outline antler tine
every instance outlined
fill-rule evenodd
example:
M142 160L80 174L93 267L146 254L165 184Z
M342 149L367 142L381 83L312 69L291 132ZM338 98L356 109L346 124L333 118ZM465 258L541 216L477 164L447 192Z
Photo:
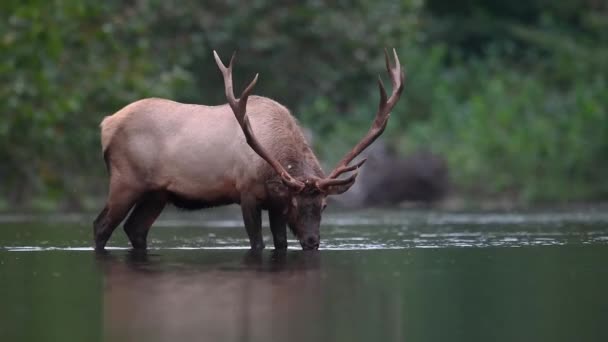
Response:
M365 158L355 164L350 166L342 165L338 167L334 170L335 176L334 178L336 178L342 174L348 172L356 170L362 166L367 160L367 158Z
M235 112L239 124L243 122L246 112L246 103L249 96L258 79L259 74L257 72L254 78L250 83L243 91L238 99L235 97L234 92L232 78L232 73L234 61L236 57L236 51L232 54L228 67L224 65L216 51L214 49L213 53L217 64L224 78L226 96L231 107Z
M384 49L385 65L388 72L390 73L392 68L391 65L387 49L385 47Z
M257 139L254 134L246 113L246 106L248 98L258 79L258 73L241 94L238 99L235 98L233 89L232 74L232 69L236 54L237 53L233 53L228 68L224 65L216 51L213 51L216 62L224 78L225 91L228 102L235 116L245 135L246 141L255 152L273 167L273 168L280 176L286 185L299 191L304 188L304 183L293 178L282 166L275 158L270 155Z
M327 191L329 187L336 186L353 185L358 175L358 172L356 172L347 178L341 179L333 179L329 178L321 179L317 180L316 183L317 188L324 192L326 192Z
M385 62L387 71L391 79L392 87L391 96L387 98L387 94L380 76L379 75L378 82L380 97L378 109L371 127L367 133L363 138L350 152L346 154L335 169L330 174L327 178L333 179L345 172L347 165L378 138L383 132L386 127L391 111L399 99L404 87L404 83L405 75L403 71L395 49L393 49L394 67L391 64L388 52L385 48Z

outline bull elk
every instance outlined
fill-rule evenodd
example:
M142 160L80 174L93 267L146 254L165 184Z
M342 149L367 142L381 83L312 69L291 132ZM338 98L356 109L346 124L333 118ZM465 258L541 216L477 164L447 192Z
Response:
M216 106L185 104L158 98L143 99L130 104L101 122L101 139L104 158L110 175L109 192L106 204L94 222L95 249L103 250L114 229L131 212L124 225L124 229L134 249L146 249L148 230L168 202L185 209L196 209L238 203L241 207L244 223L252 249L264 249L261 219L262 210L267 210L275 249L287 249L286 225L290 228L304 249L317 249L320 241L319 227L327 196L344 193L355 183L358 169L366 159L352 165L349 164L384 131L391 112L403 90L404 74L394 49L394 66L385 50L386 67L392 81L392 94L388 97L380 77L378 81L380 96L379 106L372 125L365 137L338 163L337 167L326 176L305 138L296 120L284 106L268 98L250 95L258 79L257 74L237 99L233 91L232 71L235 58L234 53L227 68L214 50L215 60L223 76L227 104ZM346 173L352 173L349 177L339 177Z

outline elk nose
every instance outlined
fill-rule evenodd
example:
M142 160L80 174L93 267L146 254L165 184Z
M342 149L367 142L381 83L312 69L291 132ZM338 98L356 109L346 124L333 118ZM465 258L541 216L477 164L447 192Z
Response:
M318 249L319 245L319 238L315 236L308 236L304 241L303 248L307 250L316 249Z

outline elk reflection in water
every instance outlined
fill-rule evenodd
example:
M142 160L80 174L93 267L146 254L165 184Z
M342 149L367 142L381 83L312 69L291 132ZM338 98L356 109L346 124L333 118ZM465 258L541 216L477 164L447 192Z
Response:
M200 261L174 262L161 261L159 257L141 252L132 252L125 257L114 256L110 254L101 255L99 259L104 275L104 320L106 339L114 341L138 339L157 340L285 340L289 337L304 340L317 337L313 328L321 312L321 287L320 254L316 252L296 252L276 251L271 254L248 251L244 255L229 253L228 258L208 264L200 264Z

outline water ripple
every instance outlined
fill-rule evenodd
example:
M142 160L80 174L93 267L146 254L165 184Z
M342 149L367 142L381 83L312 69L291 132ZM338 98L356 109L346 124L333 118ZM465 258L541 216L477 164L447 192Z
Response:
M350 215L346 213L325 215L321 231L322 239L321 250L357 250L423 248L475 248L580 245L608 245L608 213L526 213L522 214L508 213L504 214L446 213L413 213L405 211L370 211ZM156 223L149 239L149 248L154 250L189 249L249 249L249 243L241 221L231 214L230 217L209 217L205 220L197 221L166 218ZM77 251L91 251L90 223L81 223L82 216L69 215L46 222L15 223L21 218L17 216L0 217L3 235L1 251L50 251L54 250ZM117 230L110 241L110 249L128 249L129 245L121 231ZM267 225L264 229L266 245L272 249L272 242ZM298 241L292 237L288 242L291 249L300 249ZM75 220L71 225L65 222Z

